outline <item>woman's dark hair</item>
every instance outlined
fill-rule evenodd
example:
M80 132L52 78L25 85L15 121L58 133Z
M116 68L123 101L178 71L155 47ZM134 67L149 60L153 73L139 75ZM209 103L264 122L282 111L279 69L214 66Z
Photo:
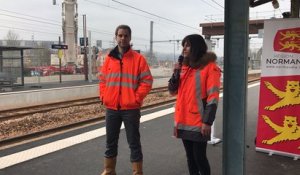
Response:
M115 36L117 36L119 28L120 29L128 30L130 37L131 35L131 28L127 25L120 25L116 28L115 32Z
M183 47L185 43L189 43L191 48L190 53L189 61L190 65L190 66L194 67L190 64L192 63L195 63L197 66L205 64L205 63L202 62L202 58L205 53L206 55L207 49L208 49L204 39L201 35L197 34L190 34L192 35L187 35L182 41L182 45Z

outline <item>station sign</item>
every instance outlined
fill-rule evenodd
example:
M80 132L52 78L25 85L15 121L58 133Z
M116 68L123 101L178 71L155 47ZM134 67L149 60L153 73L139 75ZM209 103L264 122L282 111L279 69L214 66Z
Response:
M57 44L53 44L51 45L52 49L68 49L68 45Z
M81 37L80 40L80 46L84 46L84 37ZM86 38L86 46L88 46L88 38Z

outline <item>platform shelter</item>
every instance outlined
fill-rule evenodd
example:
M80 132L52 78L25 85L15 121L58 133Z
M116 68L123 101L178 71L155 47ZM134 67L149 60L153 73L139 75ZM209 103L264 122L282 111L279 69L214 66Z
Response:
M31 49L35 49L31 47L13 46L0 46L0 87L25 86L24 85L24 50Z

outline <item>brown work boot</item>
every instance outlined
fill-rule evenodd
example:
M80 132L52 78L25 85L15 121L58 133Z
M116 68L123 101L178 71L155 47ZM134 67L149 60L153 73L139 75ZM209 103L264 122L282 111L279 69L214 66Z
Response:
M133 174L134 175L143 175L142 164L144 162L141 161L139 162L132 162Z
M101 175L116 175L115 169L116 165L116 157L111 157L113 158L104 158L104 170Z

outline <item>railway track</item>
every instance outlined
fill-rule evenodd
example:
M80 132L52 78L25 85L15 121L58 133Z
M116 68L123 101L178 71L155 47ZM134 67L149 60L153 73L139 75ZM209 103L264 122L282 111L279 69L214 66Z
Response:
M99 97L95 97L93 98L83 99L64 102L37 106L22 108L14 109L12 110L0 111L0 124L9 121L21 120L23 123L31 121L23 118L30 118L34 116L32 115L38 114L38 115L54 111L58 109L62 109L71 110L67 108L75 109L73 107L79 107L91 105L97 105L101 107ZM27 132L23 132L26 134L16 134L16 136L10 137L4 137L4 139L0 137L0 147L4 145L8 145L20 142L25 140L29 140L33 138L38 138L38 137L51 134L89 124L99 122L104 119L104 115L99 117L99 115L94 115L94 117L87 117L87 119L79 120L74 122L72 121L62 125L60 124L54 127L44 129L43 126L39 131ZM173 102L175 101L175 97L173 99L153 104L143 106L142 109L150 108L153 107ZM160 87L158 88L154 88L151 90L151 94L161 93L167 91L167 87ZM0 134L3 134L3 129L2 131L0 127ZM49 118L46 115L42 117ZM58 120L54 122L59 122Z
M106 116L102 116L98 117L95 117L83 120L60 126L52 128L39 131L26 134L17 136L15 137L11 137L6 139L0 140L0 147L16 143L31 139L36 138L43 136L48 135L59 132L74 128L91 124L95 124L98 122L102 122L105 117ZM152 108L166 104L174 103L176 100L177 99L173 98L172 99L157 103L149 105L144 106L140 109L145 109Z
M94 97L92 98L82 99L78 100L68 101L56 103L49 104L43 105L34 106L22 108L13 109L2 111L1 110L0 118L0 122L3 121L20 118L24 116L31 115L37 113L44 113L55 109L62 108L66 108L74 106L88 105L91 104L99 103L100 101L98 97Z
M76 100L62 102L49 104L43 105L34 106L23 108L12 109L8 110L0 111L0 122L24 117L24 116L31 115L37 113L43 113L51 111L55 109L62 108L67 108L77 106L89 105L93 104L100 103L99 97L91 97L93 98L89 98ZM166 87L160 87L156 88L153 88L150 92L149 94L152 94L164 92L168 91Z
M100 102L97 96L96 98L92 98L61 103L51 104L46 105L38 106L33 107L36 109L25 108L13 110L9 110L5 111L7 114L6 116L1 113L0 123L2 121L14 119L19 118L23 116L28 115L39 112L45 112L53 110L59 108L66 108L70 107L86 105L98 103ZM7 138L0 140L0 146L3 146L18 143L25 140L29 140L35 138L67 130L69 129L96 123L101 121L104 119L104 115L99 117L94 117L70 123L56 127L38 131L13 137ZM142 109L152 108L158 106L160 106L166 104L174 103L176 100L175 98L171 98L171 99L156 103L148 105L143 106ZM165 92L167 91L167 87L162 87L158 88L154 88L150 93L152 94L156 93ZM248 83L255 82L259 80L261 78L253 78L248 81ZM7 113L12 112L12 115Z

